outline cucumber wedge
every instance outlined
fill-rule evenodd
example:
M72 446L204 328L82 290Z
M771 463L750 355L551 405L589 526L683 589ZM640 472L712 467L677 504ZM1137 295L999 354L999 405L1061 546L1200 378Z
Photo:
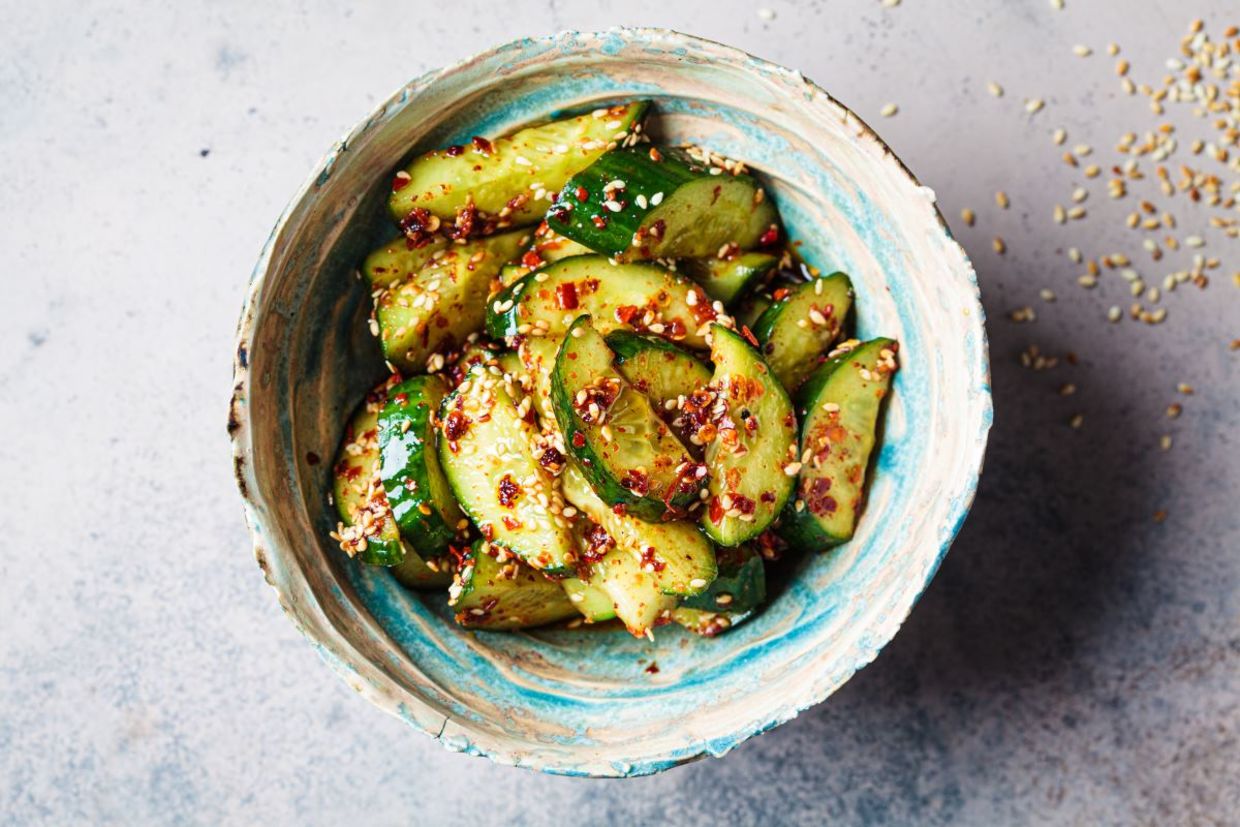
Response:
M455 536L462 515L441 470L435 445L435 418L447 389L445 381L438 375L414 377L395 386L388 392L388 402L378 416L378 442L380 457L380 475L388 502L401 534L423 554L442 554Z
M512 396L520 390L477 365L444 401L440 411L439 446L440 463L460 505L487 540L512 550L531 566L553 576L571 574L576 560L575 543L567 521L560 515L564 503L554 480L538 460L537 431L526 416L530 402L523 399L520 409Z
M818 357L837 340L852 304L853 290L848 276L839 272L789 287L781 287L774 292L775 300L762 314L750 329L762 345L763 357L787 390L794 391L818 364Z
M408 373L424 373L432 356L462 345L470 335L482 328L486 314L485 306L492 279L496 277L501 266L520 251L525 233L517 231L451 247L412 277L379 293L376 299L375 317L385 358L399 369Z
M723 259L716 257L700 259L686 259L680 269L701 285L710 297L730 306L744 296L755 286L762 283L779 265L779 256L762 252L750 252Z
M393 178L389 207L392 217L408 226L415 209L428 214L414 217L419 228L429 231L443 222L453 222L457 230L464 222L458 217L467 216L468 223L486 223L487 218L514 226L538 222L547 207L540 199L559 190L570 177L590 165L605 152L637 134L649 102L639 101L523 129L508 136L489 141L476 136L468 146L453 146L421 155ZM439 222L427 222L427 216L434 216Z
M709 384L712 374L709 366L683 349L658 336L645 336L621 329L607 335L606 342L615 355L615 367L631 385L649 398L657 415L671 426L673 432L694 458L701 459L701 447L690 442L691 432L679 416L678 402L683 397L689 397Z
M585 619L587 623L602 622L616 618L615 607L609 594L599 586L579 578L573 577L561 581L561 586L575 608Z
M704 291L698 286L655 264L615 265L604 256L592 255L567 258L524 276L492 298L487 309L487 332L493 339L531 335L537 329L542 335L563 336L577 316L592 315L597 329L604 334L623 327L659 335L690 348L706 349L706 328L718 315Z
M696 159L686 150L643 145L609 151L588 168L569 179L547 213L547 222L556 232L591 249L622 261L721 256L779 242L778 214L758 182L747 174L733 175Z
M378 248L370 253L364 261L362 267L363 274L372 287L389 287L413 277L421 270L429 265L434 258L442 255L451 242L448 238L440 237L429 239L417 246L411 239L401 237Z
M600 527L617 547L609 552L605 542L583 550L581 559L592 560L601 550L607 557L619 551L629 557L639 569L651 577L662 593L679 596L689 596L702 593L716 577L717 566L713 548L693 524L682 521L666 523L648 523L625 513L619 513L596 495L578 466L570 464L561 477L564 495L569 502ZM627 620L616 608L621 619Z
M716 370L710 386L716 395L707 421L697 433L707 445L705 459L710 475L708 506L702 519L703 529L710 538L722 546L735 546L763 532L780 512L793 490L795 469L790 470L796 451L796 418L791 401L756 349L735 332L714 324L712 358Z
M578 463L595 492L610 506L623 506L628 513L643 520L678 519L696 502L706 474L705 466L696 463L665 422L656 415L649 400L625 380L612 364L613 355L602 336L592 327L589 315L576 319L560 349L552 374L551 388L554 413L569 453Z
M576 609L560 584L542 575L499 546L481 540L474 543L466 555L450 590L449 604L455 611L455 621L465 627L497 630L508 630L539 626L576 616Z
M661 337L637 334L621 329L609 333L605 338L607 346L613 351L615 367L632 386L649 397L658 409L662 409L667 401L686 396L708 384L712 375L710 367L692 354Z
M705 610L681 606L668 613L670 620L701 636L709 638L716 636L739 624L753 615L754 611L738 612L728 612Z
M808 379L798 395L798 405L803 421L800 444L802 462L794 500L786 508L780 532L787 541L812 550L821 550L844 542L852 537L864 497L867 470L876 439L877 422L897 364L898 343L881 337L864 343L827 361Z
M762 293L755 293L745 298L736 309L735 322L738 327L746 326L752 329L762 314L772 303L771 297Z
M643 567L639 560L626 550L617 548L592 565L590 571L589 583L604 592L611 599L614 616L620 619L631 634L638 637L653 637L652 630L668 612L675 608L677 601L675 597L663 593L656 578Z
M415 588L445 586L452 580L446 560L430 557L425 560L408 544L402 541L379 475L379 415L385 403L391 380L369 394L348 423L333 469L333 498L341 519L331 536L350 557L357 556L366 564L388 567L400 582Z
M705 592L682 600L681 607L716 612L748 612L754 610L764 602L766 597L765 569L762 557L758 552L747 546L740 546L732 549L722 548L716 551L718 575Z

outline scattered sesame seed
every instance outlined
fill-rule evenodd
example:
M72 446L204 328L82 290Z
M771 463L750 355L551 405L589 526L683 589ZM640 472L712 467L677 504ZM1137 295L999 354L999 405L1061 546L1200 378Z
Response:
M1084 415L1078 413L1071 418L1068 423L1071 428L1079 430L1082 426L1084 421Z
M995 201L998 206L1003 209L1007 209L1010 205L1010 200L1006 192L1000 190L995 193Z
M774 20L776 16L776 12L772 9L765 7L761 7L757 9L757 16L764 21L768 22Z
M1026 113L1035 114L1044 108L1045 104L1044 100L1039 98L1026 99L1025 106Z
M1079 57L1089 57L1092 53L1092 49L1085 45L1078 44L1073 47L1074 54Z
M1006 245L1004 241L1001 237L995 236L992 242L992 247L997 254L1002 255L1006 253Z
M889 102L882 107L879 114L884 117L890 117L898 113L898 108L897 104Z
M990 81L987 85L987 89L991 95L997 98L1004 96L1004 89L1000 84L994 81Z
M973 210L969 208L963 208L961 211L961 216L966 225L971 227L975 225L976 216Z
M1177 386L1177 391L1183 395L1194 395L1195 389L1191 385L1184 383L1179 383Z
M1169 451L1172 446L1173 441L1172 436L1168 434L1165 434L1160 437L1159 446L1162 451Z
M1181 415L1183 408L1180 403L1171 403L1166 409L1166 416L1173 419L1177 418Z

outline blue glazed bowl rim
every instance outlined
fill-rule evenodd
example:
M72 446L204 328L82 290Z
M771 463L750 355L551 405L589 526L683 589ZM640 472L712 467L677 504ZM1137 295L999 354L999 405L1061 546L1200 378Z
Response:
M508 749L501 743L491 746L460 742L445 736L446 720L437 730L403 702L394 705L392 689L364 676L350 661L350 646L337 635L322 633L324 624L306 622L322 620L320 607L312 606L318 617L306 618L300 613L305 607L287 598L294 585L304 585L305 577L277 543L268 548L270 531L263 516L264 495L255 476L251 425L247 403L251 377L248 358L265 276L270 268L274 244L296 207L329 176L337 159L355 139L433 83L489 57L529 49L565 47L582 38L670 44L690 52L705 53L813 89L816 105L835 106L856 124L862 136L874 141L884 154L914 186L922 186L910 170L865 122L803 75L725 44L667 29L646 27L620 27L597 33L566 32L535 38L523 38L483 51L443 68L427 72L397 90L328 150L282 212L264 246L253 271L238 326L234 356L234 386L227 425L232 441L235 474L253 541L254 556L287 616L342 679L374 704L432 736L449 749L486 757L500 763L536 769L553 775L630 777L652 774L708 755L719 756L754 736L785 723L828 697L867 662L856 661L837 683L773 710L765 720L745 725L726 737L693 742L668 754L628 764L612 764L606 771L543 759L525 749ZM933 212L948 243L958 248L973 292L969 318L978 342L980 429L972 441L977 462L953 502L948 522L936 555L916 593L891 631L893 637L934 577L970 510L980 478L993 411L987 339L976 274L936 206ZM873 647L871 658L890 641L890 636Z

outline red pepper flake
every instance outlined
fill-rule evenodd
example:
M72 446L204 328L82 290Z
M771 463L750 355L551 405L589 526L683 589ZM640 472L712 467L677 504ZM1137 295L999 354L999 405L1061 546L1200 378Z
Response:
M458 410L451 410L445 418L443 423L444 433L450 442L457 442L468 430L471 421Z
M502 516L502 522L507 529L511 531L518 529L521 524L519 521L513 519L506 515Z
M539 267L543 264L543 260L537 252L533 250L528 250L522 257L521 261L523 265L532 269Z
M656 550L653 546L646 546L643 550L641 556L641 565L643 569L652 570L655 572L662 572L666 567L666 563L657 557Z
M772 224L762 235L759 239L759 246L769 246L778 242L779 238L779 230L777 225Z
M471 140L471 142L476 151L486 155L490 155L492 151L492 144L485 138L478 136L474 136Z
M772 292L772 299L776 301L781 301L789 295L790 289L785 287L781 287Z
M586 440L583 433L579 431L573 433L573 435L571 439L572 445L577 448L581 448L585 446Z
M565 310L573 310L578 308L578 299L575 282L565 282L557 285L556 290L557 302L560 309Z
M448 147L444 151L448 157L457 157L464 153L464 147L461 145L453 145Z
M709 517L712 522L718 523L723 517L725 511L719 498L717 497L713 497L710 502L709 509Z
M649 156L651 161L658 163L662 161L663 157L660 151L655 146L651 146L649 152Z
M575 196L579 202L584 202L588 200L589 194L588 190L583 186L578 186L575 190Z
M407 172L402 170L396 173L392 181L391 187L393 192L397 192L402 190L411 183L411 177Z
M520 495L522 490L519 484L515 482L510 474L506 474L501 479L498 486L498 501L503 507L511 508L513 504Z
M585 547L580 550L579 555L582 561L588 563L594 563L601 559L616 545L614 540L603 527L593 523L584 533Z
M608 223L606 218L598 215L594 215L590 217L592 222L597 229L602 230L607 227Z
M832 483L831 479L826 477L820 477L810 480L806 480L803 486L803 498L809 511L816 515L830 514L835 512L837 508L837 502L829 493Z
M660 239L663 237L666 227L665 221L662 219L657 219L651 226L649 230L649 234L656 239Z
M650 486L649 476L635 469L629 469L620 481L620 485L625 488L640 496L644 496L649 492Z
M633 319L641 313L641 308L637 306L627 305L623 305L616 308L615 315L618 321L622 324L628 325L631 324Z
M755 336L747 325L742 325L741 330L742 336L752 345L756 348L759 347L759 343Z
M656 662L651 662L645 669L646 672L650 674L658 674L660 670Z
M558 451L555 447L547 447L539 457L539 464L545 468L555 468L561 466L565 459L562 453Z

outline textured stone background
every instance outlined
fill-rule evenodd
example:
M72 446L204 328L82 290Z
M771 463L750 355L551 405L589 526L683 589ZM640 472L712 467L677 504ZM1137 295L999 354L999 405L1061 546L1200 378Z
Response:
M1058 13L1044 0L910 0L886 10L875 0L768 1L777 17L764 22L754 2L439 3L68 2L8 3L0 35L0 493L9 538L0 552L0 823L515 823L1214 824L1240 820L1240 414L1239 355L1226 347L1240 332L1237 243L1205 233L1224 265L1207 291L1177 290L1162 328L1103 322L1106 306L1127 303L1117 275L1089 294L1061 250L1074 243L1095 254L1136 247L1119 222L1133 205L1109 202L1095 183L1087 220L1059 228L1049 218L1077 181L1047 137L1059 125L1109 159L1120 132L1154 126L1145 102L1122 96L1103 45L1120 41L1138 79L1156 80L1192 15L1218 29L1240 16L1233 0L1072 0ZM870 120L938 196L977 263L991 325L997 417L985 476L972 517L934 583L890 648L827 703L726 756L629 783L542 777L451 754L352 696L283 618L250 556L224 430L233 331L248 274L273 221L322 150L381 99L414 75L516 36L620 24L663 25L725 41L803 71ZM1016 361L1030 342L1051 353L1078 352L1081 364L1033 374ZM1162 417L1179 381L1197 387L1178 422ZM1185 236L1207 220L1180 197L1173 203ZM1005 311L1030 303L1040 311L1035 324L1011 324ZM1029 118L1020 104L1027 95L1047 98L1047 109ZM982 214L974 230L955 219L966 204ZM1003 187L1013 207L1000 214L991 195ZM1000 101L984 91L992 77L1009 90ZM1002 259L989 249L996 232L1010 245ZM1098 50L1089 60L1071 56L1078 41ZM1068 399L1054 390L1069 379L1081 389ZM901 105L894 119L877 116L887 100ZM1036 298L1042 286L1059 292L1054 306ZM1197 131L1187 109L1167 118ZM1169 454L1156 447L1162 432L1176 436ZM1079 433L1064 424L1078 410L1086 415Z

